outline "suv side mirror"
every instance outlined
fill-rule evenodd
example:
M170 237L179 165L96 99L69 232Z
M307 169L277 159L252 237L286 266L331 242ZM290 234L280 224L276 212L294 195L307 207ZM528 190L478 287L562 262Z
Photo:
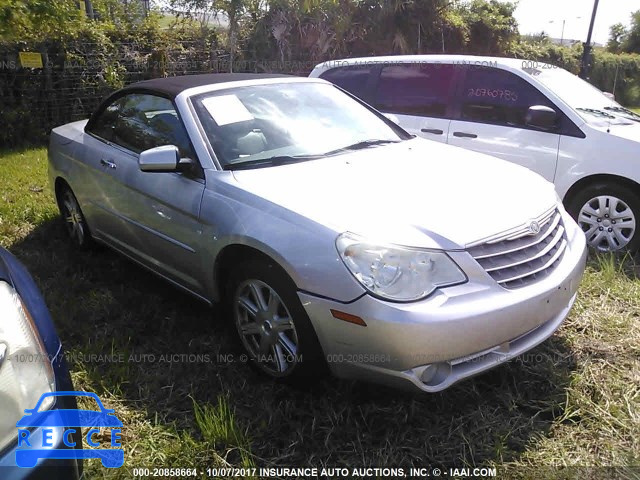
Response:
M167 145L149 149L140 153L138 161L140 170L146 172L173 172L178 171L180 163L180 157L178 148L172 145Z
M546 106L538 105L536 106L532 106L528 109L525 121L526 121L526 125L545 130L551 130L556 126L557 114L555 110Z

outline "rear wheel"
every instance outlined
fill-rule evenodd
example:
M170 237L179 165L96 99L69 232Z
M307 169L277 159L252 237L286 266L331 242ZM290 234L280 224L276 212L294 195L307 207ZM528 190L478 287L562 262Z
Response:
M636 251L640 246L640 237L638 221L640 221L640 198L637 193L624 185L617 185L598 183L589 186L575 195L568 205L569 212L576 220L578 224L585 233L589 246L600 252L615 251Z
M301 380L320 373L324 370L322 351L311 323L297 296L295 285L283 270L272 263L260 259L240 265L231 276L229 300L230 304L228 310L231 314L242 345L253 365L263 373L273 378L285 380Z
M59 188L57 195L57 200L60 212L68 234L71 241L77 248L86 249L92 245L92 238L87 224L78 202L70 187L65 185Z

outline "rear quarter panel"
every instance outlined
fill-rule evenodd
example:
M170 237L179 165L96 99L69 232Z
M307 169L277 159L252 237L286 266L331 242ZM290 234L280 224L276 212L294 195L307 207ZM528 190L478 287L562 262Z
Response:
M66 181L77 194L74 184L77 184L76 176L77 172L76 160L75 159L78 152L78 147L81 142L84 135L84 130L87 120L77 121L53 129L51 133L48 151L50 187L55 194L55 180L60 177Z
M97 217L101 211L94 209L95 204L100 202L101 188L95 183L100 179L96 167L100 157L98 150L107 146L101 141L85 133L84 130L87 120L83 120L63 125L52 130L48 153L49 163L49 175L50 187L55 195L55 184L58 179L64 180L70 187L77 199L90 228L99 223Z

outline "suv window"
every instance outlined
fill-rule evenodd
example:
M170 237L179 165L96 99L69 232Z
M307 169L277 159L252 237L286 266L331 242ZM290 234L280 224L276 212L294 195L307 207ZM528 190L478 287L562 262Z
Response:
M447 106L450 102L450 95L453 84L454 70L452 65L433 63L417 63L409 64L393 65L382 67L374 106L383 112L444 118L447 118Z
M363 65L361 66L356 66L340 67L329 70L320 75L321 78L337 85L345 90L362 99L364 99L366 92L366 87L372 71L372 67Z
M484 67L467 69L461 96L461 120L488 123L516 127L526 127L526 117L529 106L542 105L558 110L542 93L525 80L510 72L494 68Z
M165 98L147 94L130 94L116 100L103 111L94 121L90 131L100 137L138 153L151 148L166 145L175 145L180 151L181 157L195 159L190 144L187 133L171 101Z

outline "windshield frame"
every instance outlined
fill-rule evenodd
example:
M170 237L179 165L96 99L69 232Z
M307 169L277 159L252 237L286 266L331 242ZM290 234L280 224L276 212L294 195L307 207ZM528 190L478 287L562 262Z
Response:
M390 127L395 134L403 141L412 139L416 136L409 133L373 107L354 95L340 87L327 81L320 79L309 79L301 77L292 81L289 79L283 79L283 81L275 81L255 82L240 85L236 82L230 82L229 85L221 88L214 88L203 91L201 90L186 98L187 104L200 136L212 160L215 169L219 171L229 171L216 153L211 143L196 107L196 103L207 97L214 95L223 95L227 92L243 87L262 86L270 86L282 84L289 85L293 83L314 84L323 84L338 90L362 106Z

